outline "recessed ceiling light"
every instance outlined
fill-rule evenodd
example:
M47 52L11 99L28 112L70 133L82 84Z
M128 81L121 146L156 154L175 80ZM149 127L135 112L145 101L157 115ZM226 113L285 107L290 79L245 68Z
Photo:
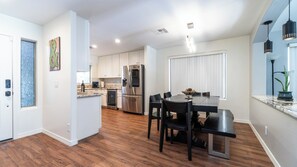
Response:
M97 46L96 44L92 44L90 47L90 49L94 49L98 47Z
M115 41L115 43L119 44L121 41L120 39L116 38Z

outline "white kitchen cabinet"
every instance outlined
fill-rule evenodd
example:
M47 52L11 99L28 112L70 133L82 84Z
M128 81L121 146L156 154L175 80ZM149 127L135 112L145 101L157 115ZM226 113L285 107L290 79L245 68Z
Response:
M119 62L120 66L120 69L121 71L123 66L127 66L128 64L128 52L124 53L121 53L120 56L120 64Z
M121 77L122 67L126 65L144 64L144 52L143 50L139 50L139 51L128 52L119 54L98 57L98 69L97 67L98 78L119 78Z
M77 119L77 139L80 140L95 134L98 133L102 125L101 112L100 96L91 96L93 97L88 97L78 98L77 103L77 114L78 112Z
M89 48L90 44L90 40L89 35L90 37L89 26L89 21L78 16L77 17L76 23L77 41L76 49L77 59L77 71L84 72L85 72L89 71L90 59L90 50Z
M101 56L103 57L99 57L98 60L98 78L104 78L110 76L111 76L111 69L112 57L108 56Z
M117 90L117 108L121 109L122 107L122 95L121 90Z
M120 73L120 58L119 54L114 55L110 56L112 57L111 68L111 76L118 76L122 75Z
M105 89L100 90L99 88L98 93L103 95L101 95L101 105L103 106L107 106L107 90Z
M117 55L105 56L99 57L98 60L98 78L115 78L120 77L119 57L118 53Z
M141 50L140 51L136 51L130 52L128 54L128 64L131 65L140 64L144 64L144 54L143 52L145 51Z

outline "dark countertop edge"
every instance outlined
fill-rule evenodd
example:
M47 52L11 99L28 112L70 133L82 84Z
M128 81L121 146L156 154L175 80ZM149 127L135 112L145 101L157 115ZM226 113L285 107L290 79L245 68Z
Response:
M271 104L264 101L255 95L252 95L251 97L267 105L268 106L269 106L274 109L283 113L290 116L291 117L297 120L297 114L294 115L293 113L295 112L296 114L296 111L293 111L285 109L281 109L281 108L276 106L276 105Z

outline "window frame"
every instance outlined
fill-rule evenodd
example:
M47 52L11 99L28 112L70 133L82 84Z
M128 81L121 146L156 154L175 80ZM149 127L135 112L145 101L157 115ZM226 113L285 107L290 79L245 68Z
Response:
M187 58L196 57L205 56L209 56L213 55L220 54L224 55L223 63L224 67L224 71L226 71L222 74L224 74L223 79L223 95L226 95L222 98L221 96L220 99L221 100L227 100L228 96L227 92L228 92L227 86L228 72L228 56L227 51L223 50L221 51L210 52L200 53L189 54L179 55L175 55L168 58L168 73L169 83L168 81L169 87L169 91L171 91L171 61L172 59Z

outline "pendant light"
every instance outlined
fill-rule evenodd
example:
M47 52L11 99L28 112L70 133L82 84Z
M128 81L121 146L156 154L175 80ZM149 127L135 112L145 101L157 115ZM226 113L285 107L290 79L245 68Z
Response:
M272 20L269 20L263 23L263 24L267 26L267 39L265 43L264 44L264 53L271 53L273 50L273 42L269 40L269 24L273 23L272 22Z
M284 24L282 29L283 35L283 40L288 40L295 39L296 37L296 22L290 20L290 0L289 1L289 17L288 21Z

